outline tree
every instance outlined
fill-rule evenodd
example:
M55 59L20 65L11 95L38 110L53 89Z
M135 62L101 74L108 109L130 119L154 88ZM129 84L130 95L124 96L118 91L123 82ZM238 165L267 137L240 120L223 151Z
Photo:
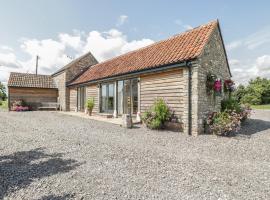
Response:
M5 101L7 98L6 89L5 85L0 82L0 100Z
M251 79L246 87L242 86L244 85L239 85L237 89L234 94L235 97L239 102L244 103L252 104L253 105L266 104L270 103L270 80L269 80L265 78L258 77L254 79Z
M233 93L234 98L239 102L241 102L241 100L246 93L247 93L246 90L245 86L240 84L237 88Z

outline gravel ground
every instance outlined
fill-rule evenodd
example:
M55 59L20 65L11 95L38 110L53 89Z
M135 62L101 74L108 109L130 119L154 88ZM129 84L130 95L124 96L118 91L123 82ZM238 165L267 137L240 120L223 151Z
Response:
M0 199L40 199L44 200L85 199L233 199L270 199L270 111L256 111L251 118L245 125L239 135L232 137L218 137L210 135L191 137L178 133L163 131L149 131L142 127L129 130L124 129L116 125L69 116L51 112L8 113L0 111Z

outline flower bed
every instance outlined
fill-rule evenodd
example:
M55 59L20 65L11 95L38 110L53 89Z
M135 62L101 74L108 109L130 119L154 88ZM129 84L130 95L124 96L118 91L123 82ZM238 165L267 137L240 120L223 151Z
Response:
M11 110L14 111L18 112L29 111L31 110L31 107L26 105L26 103L22 100L16 100L12 105Z
M230 99L222 101L222 108L220 112L216 112L210 113L206 121L206 124L208 128L208 132L217 135L224 136L229 135L233 132L237 132L239 131L241 127L241 123L245 121L250 115L252 109L248 106L242 105L242 106L237 103L236 100Z
M31 110L30 107L26 106L16 106L13 111L19 112L26 111L30 111Z

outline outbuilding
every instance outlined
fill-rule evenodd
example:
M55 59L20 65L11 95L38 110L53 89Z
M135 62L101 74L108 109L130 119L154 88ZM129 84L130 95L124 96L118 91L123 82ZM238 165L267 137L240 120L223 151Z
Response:
M33 110L37 110L37 108L41 106L42 103L54 102L57 103L58 94L58 90L53 80L52 76L48 75L38 75L34 74L24 73L11 72L8 82L8 100L9 110L11 110L12 105L14 101L23 100L27 105L32 107Z

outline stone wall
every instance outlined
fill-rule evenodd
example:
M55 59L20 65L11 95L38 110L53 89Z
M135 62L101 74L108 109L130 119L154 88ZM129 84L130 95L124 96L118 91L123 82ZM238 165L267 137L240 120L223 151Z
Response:
M58 102L60 105L60 110L65 111L69 110L68 109L67 102L66 97L67 99L67 91L68 93L66 86L66 75L65 71L61 73L54 77L53 78L55 82L56 86L57 85L59 97L58 95Z
M91 53L89 53L84 56L83 56L78 60L76 60L70 63L68 67L64 70L53 76L55 82L58 88L59 94L59 98L58 98L60 105L62 111L68 111L71 109L70 106L70 92L68 87L66 87L66 84L72 80L77 76L83 72L85 68L98 63Z
M213 32L211 37L204 49L202 55L198 58L197 63L193 65L193 70L192 93L193 111L196 113L193 122L194 134L200 134L204 133L204 125L206 117L209 112L220 111L221 101L224 97L224 93L220 96L215 97L207 94L206 81L208 72L215 75L223 81L230 78L229 67L227 63L225 51L222 41L221 33L219 28L217 27Z
M84 68L94 65L98 63L96 59L95 59L91 53L88 53L79 60L73 63L66 71L66 81L68 82L74 79L77 75L82 73L84 70Z

